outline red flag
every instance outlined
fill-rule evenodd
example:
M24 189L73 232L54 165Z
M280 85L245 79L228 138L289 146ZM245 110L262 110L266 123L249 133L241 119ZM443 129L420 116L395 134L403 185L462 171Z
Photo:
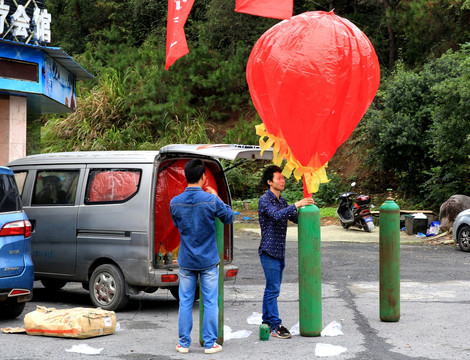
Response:
M184 25L195 0L168 0L167 36L166 51L166 58L165 69L168 70L171 65L179 58L189 53L184 30Z
M293 14L293 0L236 0L235 12L237 12L249 14L258 16L274 18L279 19L290 19Z

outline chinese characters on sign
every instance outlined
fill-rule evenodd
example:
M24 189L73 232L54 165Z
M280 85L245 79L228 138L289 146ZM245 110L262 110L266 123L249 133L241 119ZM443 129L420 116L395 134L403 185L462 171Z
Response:
M51 16L46 9L41 9L36 6L29 11L32 11L32 18L28 14L28 9L23 5L16 5L16 10L12 5L5 4L5 0L0 0L0 39L6 39L25 42L27 43L32 39L37 42L46 43L51 43L51 31L50 27L51 21ZM31 2L27 2L27 6Z

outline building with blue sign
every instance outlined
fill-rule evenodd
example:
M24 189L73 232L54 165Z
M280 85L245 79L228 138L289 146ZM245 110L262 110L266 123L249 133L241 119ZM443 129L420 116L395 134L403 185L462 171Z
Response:
M36 118L45 113L63 113L75 111L76 102L76 81L81 80L92 79L92 76L61 49L47 46L51 39L50 29L51 17L43 6L43 1L39 0L32 1L0 0L0 166L5 164L12 160L26 155L26 133L28 119Z

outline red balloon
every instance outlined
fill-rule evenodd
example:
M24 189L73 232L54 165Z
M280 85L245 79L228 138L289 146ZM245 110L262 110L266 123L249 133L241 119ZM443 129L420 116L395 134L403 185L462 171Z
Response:
M319 169L333 156L337 149L350 135L372 102L380 83L380 70L378 60L372 45L364 33L349 21L336 15L332 12L315 11L302 14L281 22L269 29L256 43L249 58L247 66L247 79L252 99L268 133L286 143L292 156L304 167Z

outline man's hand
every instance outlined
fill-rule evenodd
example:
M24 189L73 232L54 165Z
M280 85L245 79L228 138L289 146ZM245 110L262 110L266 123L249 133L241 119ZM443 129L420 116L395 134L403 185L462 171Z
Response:
M299 201L298 201L294 204L297 209L301 207L303 207L309 205L313 205L315 203L312 197L306 197Z
M217 191L211 187L210 186L206 186L203 190L208 193L211 194L215 195L221 200L222 200L218 195Z
M209 186L205 187L204 191L210 194L217 195L218 195L216 190Z

